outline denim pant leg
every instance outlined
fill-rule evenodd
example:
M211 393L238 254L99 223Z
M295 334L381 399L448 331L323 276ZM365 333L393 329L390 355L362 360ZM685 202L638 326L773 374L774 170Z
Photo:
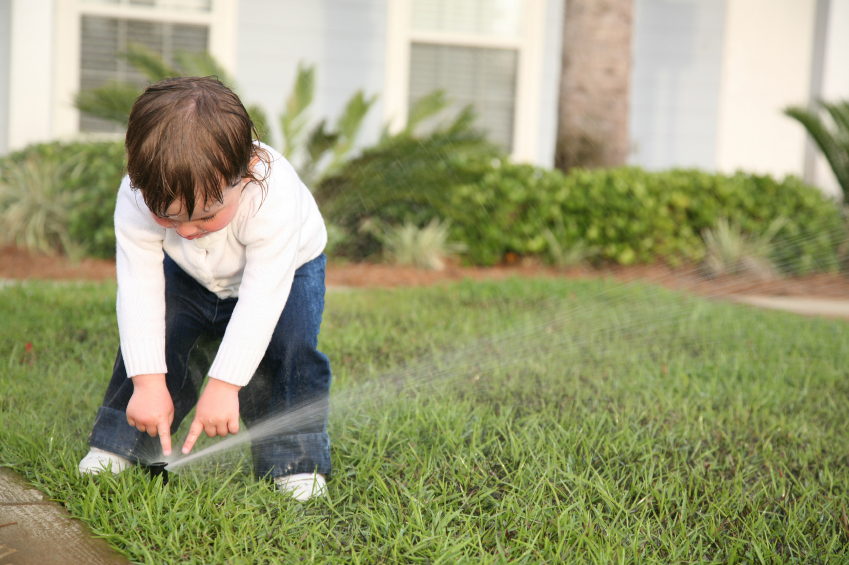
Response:
M163 264L166 286L166 383L174 405L175 415L170 434L175 434L181 422L197 402L199 389L208 368L198 346L203 337L215 338L214 318L220 299L203 287L182 270L167 254ZM159 438L153 438L127 424L126 409L133 392L133 382L128 378L120 347L103 403L98 412L89 441L90 446L121 455L135 462L151 462L162 458Z
M319 473L327 475L331 472L329 436L326 432L329 406L329 392L331 381L331 371L328 358L316 348L324 306L326 256L321 256L297 269L288 299L261 364L249 384L240 391L241 416L252 436L252 451L255 472L258 478L273 478L300 473Z

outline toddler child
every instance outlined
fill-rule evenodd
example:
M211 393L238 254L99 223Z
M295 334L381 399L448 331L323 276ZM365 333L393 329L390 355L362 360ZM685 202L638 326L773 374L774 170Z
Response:
M89 439L91 450L78 466L81 473L118 472L160 450L167 457L171 452L171 436L195 404L197 410L181 452L188 454L202 431L211 437L238 433L240 416L249 429L268 418L310 404L306 416L254 441L251 447L256 476L273 479L279 488L301 500L324 493L325 477L331 470L326 418L331 374L328 358L316 349L323 310L326 230L315 201L290 164L272 148L252 140L253 124L237 96L213 77L165 79L147 88L131 108L125 141L128 174L120 186L115 214L118 289L117 308L120 345L113 373ZM221 339L203 393L198 396L204 373L197 370L202 342Z

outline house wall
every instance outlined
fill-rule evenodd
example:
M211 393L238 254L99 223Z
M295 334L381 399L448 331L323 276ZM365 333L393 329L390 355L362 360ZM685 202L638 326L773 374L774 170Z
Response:
M293 85L299 61L316 67L316 96L309 113L314 119L327 118L333 124L352 94L361 89L368 95L380 93L383 87L383 57L385 46L386 0L314 0L307 2L296 0L240 0L239 5L239 22L237 56L238 81L246 101L258 103L265 108L273 125L272 132L275 142L280 142L278 118ZM381 125L381 101L379 97L363 125L360 143L371 143L377 139Z
M802 126L782 113L788 105L806 105L813 95L829 100L849 99L849 0L646 0L635 0L634 39L630 123L632 146L629 162L651 169L692 167L729 172L739 169L782 176L805 174L805 132ZM840 194L840 188L826 160L817 149L813 173L806 177L828 194ZM818 54L815 50L816 9L826 3L828 18L823 30L824 60L819 62L822 77L819 85L812 84Z
M816 0L728 0L725 22L724 50L715 167L722 172L732 172L739 169L781 177L787 174L803 175L805 132L797 123L783 115L782 110L789 105L806 105L809 95Z
M10 41L11 19L11 0L0 0L0 155L6 153L7 149L8 118L9 112L9 83L10 61Z
M314 0L307 2L296 0L240 0L237 55L237 74L239 86L247 102L258 103L266 110L272 123L271 131L275 144L280 142L278 117L291 90L299 61L316 66L316 96L310 112L312 119L326 118L333 124L349 99L359 89L368 96L377 94L378 98L366 118L359 139L360 147L373 143L379 138L385 122L384 94L387 77L386 56L389 0ZM535 156L533 161L546 166L552 166L557 123L557 96L560 77L560 52L563 0L545 0L546 20L543 52L539 62L541 86L531 104L539 106L539 125L534 132ZM408 80L408 77L390 77L391 80Z
M629 163L655 170L673 167L693 167L714 170L718 110L723 49L723 31L727 0L635 0L629 122L631 145Z

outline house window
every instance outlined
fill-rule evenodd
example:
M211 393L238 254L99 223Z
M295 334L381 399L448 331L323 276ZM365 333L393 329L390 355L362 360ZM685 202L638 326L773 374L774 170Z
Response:
M537 119L528 119L540 109L531 102L539 97L539 58L545 8L543 0L391 0L387 43L386 116L396 129L402 127L408 110L417 100L436 89L443 89L451 102L447 117L456 116L464 106L473 104L477 117L476 125L488 133L489 139L522 160L534 160Z
M207 50L209 31L207 26L178 24L165 22L110 18L84 15L81 20L80 89L85 90L96 88L110 81L128 82L141 86L148 84L148 78L137 71L119 56L131 44L144 45L160 55L169 63L173 63L173 55L180 50L197 53ZM82 113L79 126L80 132L116 132L121 130L115 123Z
M463 107L472 104L476 110L477 118L476 125L486 131L490 140L498 144L508 151L512 150L516 76L518 53L513 49L496 49L414 42L411 46L409 100L410 107L422 97L437 89L445 89L451 101L451 106L448 110L450 117L457 115Z
M521 36L521 28L524 2L520 0L413 0L411 27L417 31L435 31L461 33L484 37L493 36L517 38Z
M235 42L239 0L56 0L55 68L54 73L55 95L55 136L72 136L79 133L119 133L119 129L112 123L87 115L82 115L73 106L74 97L79 90L95 88L111 81L124 81L144 86L149 80L118 57L131 43L141 44L161 55L166 62L173 63L174 55L181 50L195 53L209 51L219 64L231 74L235 74L236 46Z

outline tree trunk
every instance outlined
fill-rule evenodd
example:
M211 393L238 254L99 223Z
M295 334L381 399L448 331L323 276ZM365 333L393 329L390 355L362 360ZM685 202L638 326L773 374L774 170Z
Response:
M563 40L563 62L560 92L558 138L555 160L557 167L565 171L573 167L607 167L625 164L629 151L628 122L628 105L631 59L631 32L633 13L633 0L566 0Z

